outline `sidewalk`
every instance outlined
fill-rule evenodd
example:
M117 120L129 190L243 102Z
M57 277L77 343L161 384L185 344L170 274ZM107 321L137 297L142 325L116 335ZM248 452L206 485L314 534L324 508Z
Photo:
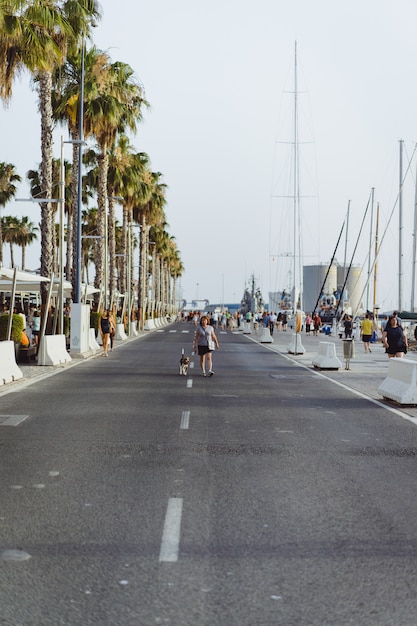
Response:
M288 354L287 349L292 337L292 331L283 332L274 332L274 342L270 344L262 344L279 353L292 361L318 372L330 379L342 384L364 395L380 401L388 406L396 408L411 417L417 418L417 407L401 406L384 400L378 389L380 385L386 377L388 370L388 358L381 342L371 344L372 353L365 353L362 342L355 340L355 357L350 360L349 370L345 370L346 362L343 356L343 343L341 339L321 334L317 336L302 334L301 338L305 353L301 355ZM313 367L312 361L318 350L320 341L330 341L336 344L336 355L343 366L338 370L318 370ZM261 335L261 331L251 333L248 337L259 342ZM407 359L417 360L417 351L407 352Z
M0 386L0 398L5 395L11 392L15 392L25 387L36 383L41 380L57 374L88 360L101 357L102 353L101 347L96 353L86 357L73 357L71 362L58 365L46 366L39 366L35 361L28 364L18 364L18 367L23 374L23 378L13 382ZM138 336L129 338L123 341L115 340L114 349L116 351L123 346L148 334L155 331L139 331Z

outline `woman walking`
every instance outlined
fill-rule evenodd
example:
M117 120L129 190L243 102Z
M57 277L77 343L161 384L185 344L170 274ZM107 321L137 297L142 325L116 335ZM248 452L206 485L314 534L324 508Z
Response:
M389 358L397 357L398 358L402 358L408 349L408 343L407 338L404 333L402 327L398 324L398 320L396 316L389 317L389 319L383 334L382 340Z
M372 338L373 328L373 323L370 317L369 313L366 313L365 319L361 322L361 336L364 347L365 353L371 353L372 351L370 347L370 342Z
M104 310L102 317L100 319L100 328L102 340L103 352L103 357L108 357L108 348L111 328L108 310Z
M198 352L200 359L201 375L206 376L205 362L207 358L208 376L212 376L214 372L212 368L212 352L215 348L219 349L219 344L216 336L213 327L209 325L209 321L207 316L203 315L200 319L200 323L197 327L194 340L194 352Z

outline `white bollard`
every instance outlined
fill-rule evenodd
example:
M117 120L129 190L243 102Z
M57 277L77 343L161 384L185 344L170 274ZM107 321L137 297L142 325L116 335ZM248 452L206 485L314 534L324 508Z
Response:
M89 337L89 349L95 351L93 350L98 350L101 348L100 347L96 339L95 329L94 328L90 328Z
M336 355L336 345L332 342L319 342L319 353L313 358L312 362L313 366L319 369L333 369L338 370L342 365Z
M388 360L388 375L378 388L378 390L384 398L387 398L401 404L417 404L417 361L409 359L392 357Z
M66 339L65 335L61 334L59 335L45 335L41 340L38 355L38 365L44 366L55 365L59 365L68 362L72 360L66 349Z
M0 386L14 381L23 378L23 374L17 365L16 360L15 346L14 341L0 341Z
M129 335L132 336L138 336L138 333L136 327L136 322L134 321L130 321L129 324Z
M262 334L260 339L260 343L273 343L273 338L270 333L269 328L263 328Z
M124 329L124 324L122 323L117 323L116 326L115 340L126 340L127 338L127 336Z
M287 347L287 352L291 354L304 354L305 350L302 344L301 339L301 334L299 333L293 333L290 342Z

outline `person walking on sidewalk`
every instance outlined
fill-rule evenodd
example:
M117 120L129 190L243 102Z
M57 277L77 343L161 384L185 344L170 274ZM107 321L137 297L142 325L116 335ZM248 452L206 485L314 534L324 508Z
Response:
M407 351L408 347L408 343L407 338L402 328L398 323L398 317L393 315L389 319L383 334L382 340L389 358L397 357L398 358L402 358Z
M100 320L100 329L102 341L103 351L103 357L108 357L108 348L111 328L109 316L109 311L105 309Z
M364 347L365 353L372 352L370 346L370 342L372 337L373 329L373 323L368 312L365 317L361 324L361 336Z
M205 361L207 360L208 371L206 375L211 376L215 373L212 368L212 353L215 348L219 349L219 344L213 326L209 325L209 321L207 316L203 315L198 326L197 327L194 339L194 352L199 354L200 360L201 374L206 377Z

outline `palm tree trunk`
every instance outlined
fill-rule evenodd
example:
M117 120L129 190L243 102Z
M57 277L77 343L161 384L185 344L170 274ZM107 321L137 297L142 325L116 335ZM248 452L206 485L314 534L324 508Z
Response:
M41 192L43 198L51 198L52 192L52 158L53 154L52 147L53 139L52 135L53 127L53 114L51 101L52 85L52 80L51 73L46 71L41 71L39 75L39 88L41 123L41 153L42 157L41 168ZM41 274L44 276L50 276L52 272L55 255L54 216L51 203L43 202L41 205ZM45 304L47 292L43 287L42 294L42 300Z
M122 247L121 254L127 255L127 232L129 216L129 210L127 206L123 204L122 230L122 236L121 249ZM124 262L127 257L128 256L122 258L122 262L120 266L119 288L121 293L126 294L126 262Z
M146 256L148 233L148 228L144 212L141 213L140 222L141 227L140 231L139 254L139 272L138 297L139 319L139 325L140 329L144 329L144 315L145 311L144 309L146 293L146 275L147 271L146 264Z
M96 274L94 284L96 288L104 288L104 301L108 302L107 293L108 285L104 285L105 263L107 263L106 254L107 245L105 241L106 229L106 221L107 217L106 213L107 185L108 161L107 148L103 147L102 151L98 158L98 190L97 233L98 237L95 249L95 256Z
M109 300L111 303L113 293L115 290L116 283L115 274L116 260L115 253L116 255L115 244L115 202L109 189L108 198L108 241L109 263Z

